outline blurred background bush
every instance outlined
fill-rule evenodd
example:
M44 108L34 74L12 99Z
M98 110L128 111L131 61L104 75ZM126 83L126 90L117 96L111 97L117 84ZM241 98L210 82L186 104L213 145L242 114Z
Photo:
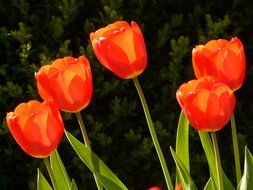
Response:
M150 137L142 108L137 93L131 80L121 80L100 65L93 52L89 40L89 33L116 20L137 21L142 28L146 43L148 54L148 65L146 70L139 78L148 102L160 143L167 161L170 172L175 178L175 167L169 151L169 146L174 146L177 122L180 110L175 97L175 93L180 84L194 78L191 62L191 51L196 44L205 43L211 39L224 38L229 39L234 36L238 36L242 41L246 50L247 66L246 80L242 88L236 92L237 100L236 112L237 126L239 134L239 144L242 148L246 143L251 150L253 143L253 89L253 69L252 65L253 31L253 2L249 0L216 1L202 0L187 1L165 0L40 0L0 0L0 138L0 189L36 189L36 168L39 167L46 174L42 160L27 156L18 146L10 134L5 121L5 113L11 111L20 103L32 99L40 99L37 93L34 74L42 65L48 64L56 58L71 55L76 57L85 54L90 61L93 72L94 93L91 104L82 112L94 151L98 154L129 188L138 190L145 189L152 185L159 185L164 187L164 180L158 159ZM79 159L64 137L58 149L71 177L75 178L79 189L96 189L92 174ZM209 176L206 160L196 132L191 129L190 138L191 172L199 188L203 187ZM230 179L235 183L234 165L230 127L226 127L218 133L223 166ZM75 115L63 113L66 128L81 140L81 136Z

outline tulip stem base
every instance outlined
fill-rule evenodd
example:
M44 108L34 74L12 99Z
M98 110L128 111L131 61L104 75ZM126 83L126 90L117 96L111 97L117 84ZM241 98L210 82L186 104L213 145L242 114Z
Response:
M240 182L241 178L241 173L240 158L238 144L237 134L236 127L235 119L234 114L233 114L231 118L231 124L232 138L233 142L234 156L235 162L236 172L237 186Z
M213 141L214 152L216 165L216 169L218 178L218 190L224 190L223 185L223 181L222 170L220 157L218 145L216 134L216 132L211 132L212 141Z
M47 157L43 159L46 166L47 170L49 174L49 176L51 180L53 187L54 190L58 190L56 183L55 177L50 165L50 162L48 157Z
M88 137L88 136L83 120L80 112L77 112L76 114L77 118L81 131L84 141L85 146L91 149L90 141ZM103 190L103 186L101 184L98 180L95 174L93 174L96 185L98 190Z
M170 175L168 170L167 165L165 160L160 146L158 141L157 136L155 131L150 113L147 105L146 100L141 87L137 78L136 76L133 80L134 83L140 98L143 108L147 122L152 139L161 165L166 182L167 186L169 190L173 190L174 189L172 183Z

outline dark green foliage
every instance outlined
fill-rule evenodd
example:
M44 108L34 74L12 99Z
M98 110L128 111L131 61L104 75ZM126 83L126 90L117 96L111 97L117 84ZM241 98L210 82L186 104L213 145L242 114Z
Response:
M33 99L39 99L33 75L41 66L49 63L58 57L86 55L90 61L93 72L94 93L91 104L82 112L92 145L93 149L130 189L146 189L152 185L165 185L161 169L149 133L142 108L132 81L120 79L100 65L94 55L89 39L89 33L118 19L123 19L128 21L135 20L140 24L145 38L148 54L148 65L145 71L139 78L148 102L159 140L173 178L175 177L175 167L169 151L169 146L175 146L175 133L180 110L175 97L175 93L180 84L194 78L191 62L191 50L197 43L204 43L213 38L230 38L236 35L243 41L246 50L247 62L247 75L243 87L236 93L237 99L236 117L238 126L240 147L247 142L250 148L253 144L253 126L252 122L253 108L253 93L252 89L253 81L253 68L251 63L253 48L252 27L253 19L252 2L248 0L220 1L195 0L194 3L189 1L161 0L102 0L98 1L90 0L43 0L39 1L31 0L0 0L0 114L0 180L0 189L35 189L37 167L40 167L46 176L42 160L28 157L18 146L8 131L5 121L5 113L13 110L19 103ZM79 189L95 189L93 177L87 168L82 163L64 138L60 146L59 151L71 177L75 178ZM202 188L207 180L209 175L206 162L196 131L190 130L190 139L191 171L198 187ZM235 173L231 171L233 160L230 131L228 127L219 133L219 139L225 172L235 182ZM81 136L75 116L64 113L65 127L81 140Z

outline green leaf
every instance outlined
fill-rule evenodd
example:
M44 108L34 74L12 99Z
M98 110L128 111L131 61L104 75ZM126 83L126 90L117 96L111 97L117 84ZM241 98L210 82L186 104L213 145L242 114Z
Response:
M214 182L215 189L217 189L218 185L218 177L216 171L215 162L215 158L214 154L213 147L211 140L208 134L208 133L199 131L199 134L202 145L203 148L206 156L209 167L209 168L211 175L212 178ZM222 169L223 181L224 189L235 190L235 188L234 187L225 174L223 170Z
M240 190L252 190L253 188L253 158L250 152L246 146L245 149L245 155L244 168L244 172L241 180L239 185L237 189Z
M171 147L170 146L170 150L174 160L176 164L176 166L178 170L180 178L181 181L185 190L197 190L197 188L189 173L183 163Z
M41 170L37 169L37 190L53 190L51 187L48 182L40 171Z
M178 123L176 141L176 153L177 155L184 165L188 172L190 172L189 152L189 123L187 119L185 117L183 112L181 111ZM179 175L177 170L176 173L176 184L179 183Z
M70 143L80 158L86 165L96 176L97 178L106 189L111 190L111 189L116 190L127 190L126 186L120 181L117 177L105 164L96 154L79 141L72 135L68 132L65 129L65 134Z
M71 182L68 175L64 165L56 149L50 156L50 162L52 170L54 174L57 187L62 190L69 190L70 186L71 186Z
M78 190L77 186L74 179L72 179L71 183L70 190Z
M215 190L212 178L210 177L207 183L204 188L204 190Z

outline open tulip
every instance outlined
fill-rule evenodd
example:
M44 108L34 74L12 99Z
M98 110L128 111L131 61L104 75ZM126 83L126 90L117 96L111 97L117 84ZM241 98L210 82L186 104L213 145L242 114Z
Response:
M45 100L49 99L53 99L59 108L64 111L71 112L79 112L89 104L92 94L92 78L91 69L88 60L84 56L80 56L80 57L76 59L72 57L64 57L63 59L59 59L55 60L52 64L41 67L38 73L35 73L35 77L37 81L37 85L40 96Z
M202 131L216 131L222 129L227 123L231 117L236 104L236 100L234 95L232 91L228 86L223 83L217 82L214 78L210 77L203 77L196 80L192 80L185 84L181 85L176 94L177 99L185 115L189 121L192 126L196 129Z
M90 39L95 53L100 62L108 69L115 73L119 77L124 79L128 79L133 78L137 76L143 72L147 64L147 56L145 44L143 36L138 24L132 21L130 26L126 21L118 21L98 30L90 34Z
M63 135L64 127L60 113L58 107L51 100L45 101L41 103L35 100L33 100L26 103L22 103L17 106L13 112L9 112L6 117L8 128L9 126L10 131L18 144L26 153L34 157L40 158L44 158L50 155L58 146L60 142Z
M244 50L243 46L240 40L236 37L229 41L224 39L214 40L209 41L206 45L198 45L193 49L192 54L192 61L195 74L196 77L199 78L206 75L215 77L219 81L224 83L230 87L234 91L240 88L244 80L246 64Z

